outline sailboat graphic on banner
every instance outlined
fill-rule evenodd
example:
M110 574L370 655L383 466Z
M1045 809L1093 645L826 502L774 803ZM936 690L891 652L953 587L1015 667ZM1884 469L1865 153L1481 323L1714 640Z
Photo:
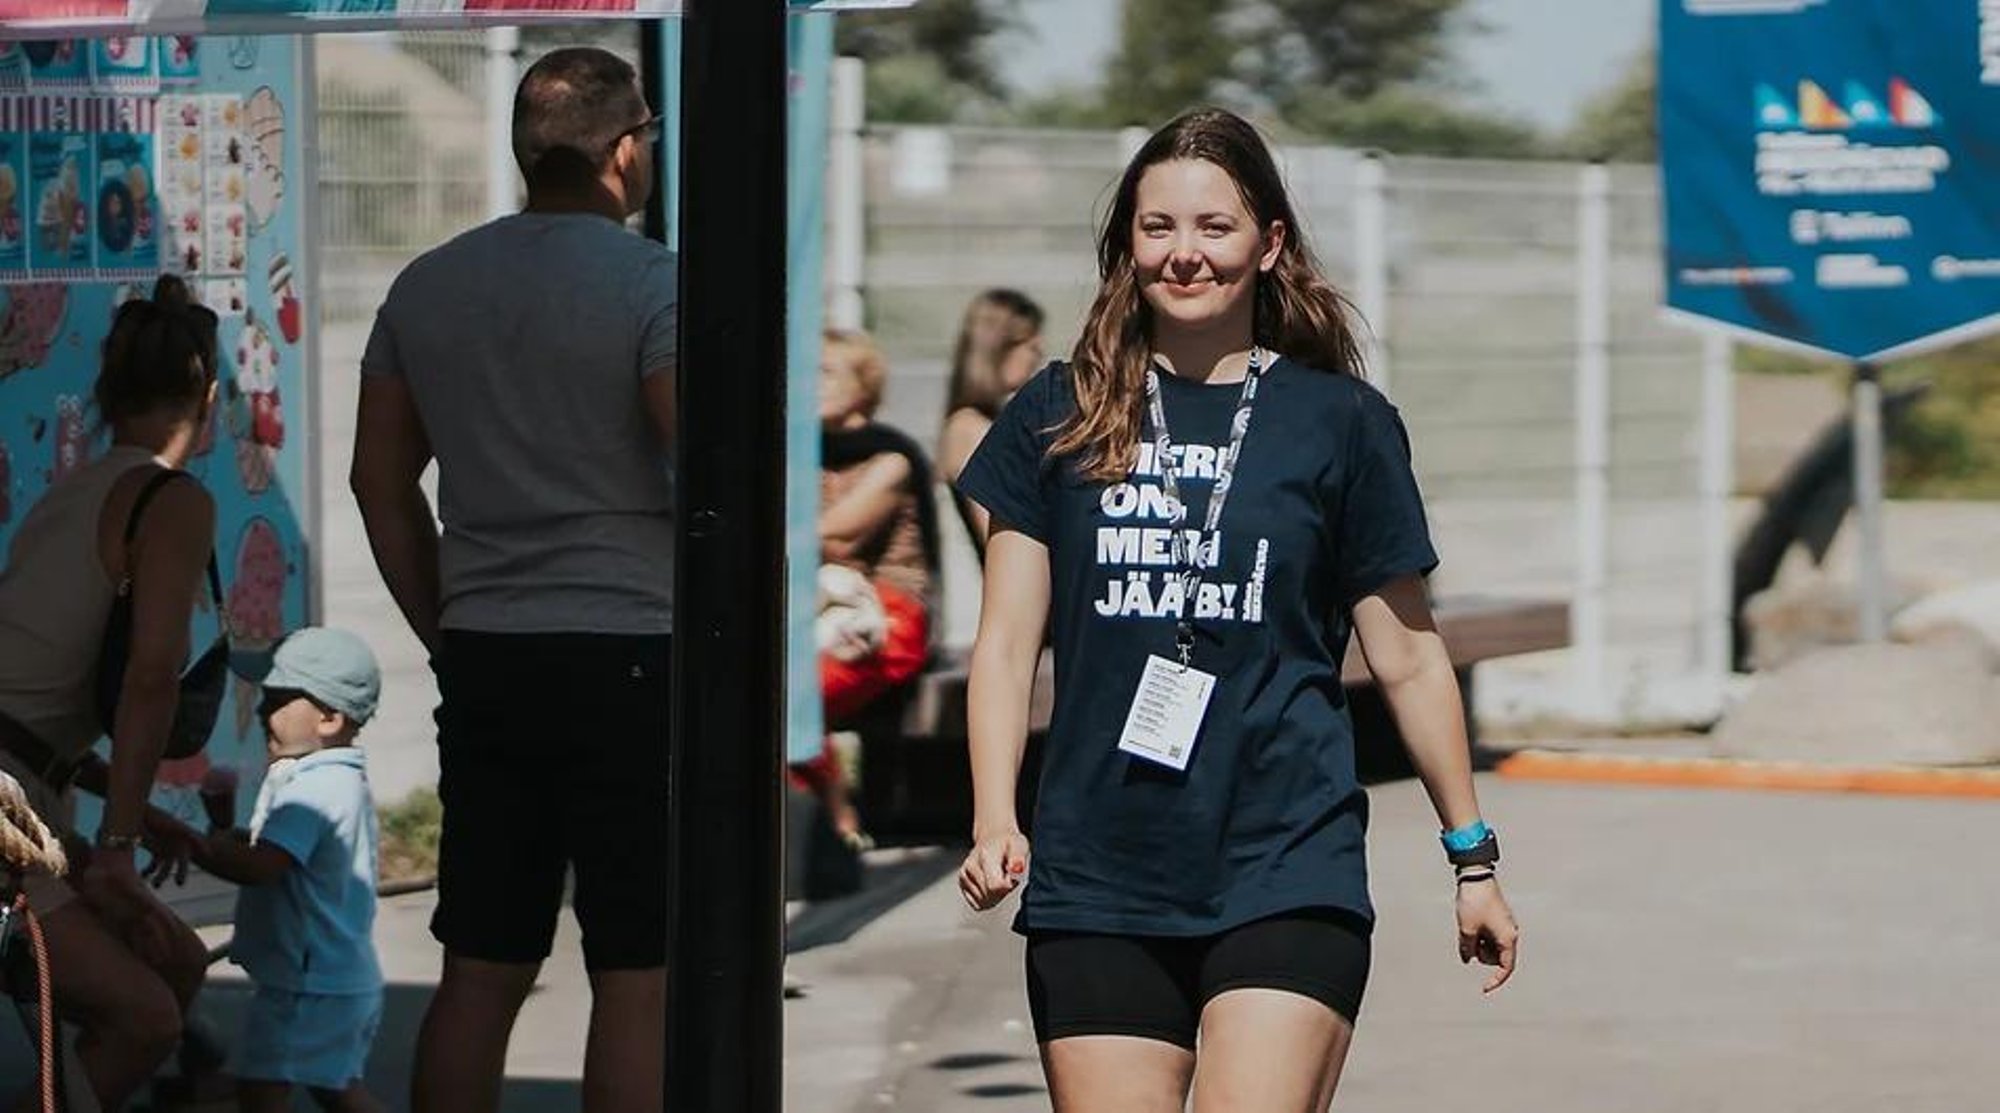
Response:
M1847 112L1856 127L1863 128L1890 127L1894 122L1881 101L1860 82L1850 81L1845 84L1844 91Z
M1903 79L1895 78L1890 83L1890 111L1895 123L1906 128L1926 128L1936 126L1938 121L1936 112L1926 98Z
M1816 82L1802 79L1799 84L1799 114L1801 124L1806 128L1818 130L1841 130L1852 126L1853 120Z
M1771 85L1759 84L1756 88L1756 109L1758 126L1767 129L1795 129L1799 123L1796 112L1787 98Z

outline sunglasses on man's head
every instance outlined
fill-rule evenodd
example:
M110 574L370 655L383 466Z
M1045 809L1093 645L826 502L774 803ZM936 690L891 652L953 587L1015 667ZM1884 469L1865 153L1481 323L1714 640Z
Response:
M656 143L660 138L663 130L664 114L654 114L647 119L622 131L612 141L610 145L614 148L628 136Z

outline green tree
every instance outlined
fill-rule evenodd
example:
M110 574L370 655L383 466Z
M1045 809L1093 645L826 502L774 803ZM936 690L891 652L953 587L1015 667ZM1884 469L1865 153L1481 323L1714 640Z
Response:
M1103 96L1105 114L1114 124L1155 125L1189 107L1213 100L1230 77L1240 43L1225 25L1226 6L1213 0L1124 0L1119 48L1111 62Z
M1236 0L1242 19L1248 62L1242 78L1258 96L1283 111L1298 101L1330 92L1349 101L1362 101L1395 86L1434 82L1450 53L1449 34L1464 22L1460 12L1466 0Z
M1466 0L1124 0L1121 40L1095 113L1083 112L1073 96L1023 115L1023 119L1092 119L1105 124L1157 125L1190 105L1213 102L1276 116L1293 130L1312 136L1412 153L1506 155L1541 152L1541 137L1526 123L1454 105L1440 71L1449 54L1451 32L1469 28L1460 12Z
M957 121L977 95L970 87L951 79L938 59L933 55L914 53L889 58L869 64L866 73L866 103L869 118L877 122L909 124L942 124Z
M1588 101L1561 144L1563 151L1573 157L1632 162L1652 162L1658 159L1657 94L1657 64L1655 55L1649 51L1634 58L1624 75L1613 85Z
M993 53L996 36L1019 28L1018 0L924 0L910 8L891 11L842 13L836 22L836 50L841 55L859 57L874 65L915 55L928 56L947 81L986 98L1004 99L1008 91Z
M1299 99L1285 118L1288 126L1313 137L1350 147L1374 148L1398 154L1511 159L1546 157L1546 144L1537 129L1525 120L1464 108L1437 94L1412 86L1393 86L1361 99L1351 99L1327 92Z

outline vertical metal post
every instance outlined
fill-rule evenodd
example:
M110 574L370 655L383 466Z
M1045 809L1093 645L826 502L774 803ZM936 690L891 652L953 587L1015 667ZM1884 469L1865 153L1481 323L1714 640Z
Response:
M1119 130L1117 137L1118 159L1119 164L1118 171L1122 174L1126 165L1138 154L1150 137L1150 133L1144 128L1136 126L1128 126Z
M784 739L786 234L786 6L775 3L692 4L684 26L680 356L679 535L669 813L672 835L666 1052L667 1108L677 1113L779 1113L782 1097L782 756Z
M508 26L491 28L485 32L486 58L486 154L487 218L496 219L514 212L519 206L519 186L512 148L512 104L518 79L520 42L520 28Z
M1713 684L1714 710L1719 714L1728 676L1733 672L1732 645L1733 550L1728 504L1734 484L1734 409L1732 343L1722 332L1711 330L1703 334L1701 394L1702 406L1698 492L1702 555L1699 600L1699 642L1697 654L1699 671Z
M1390 371L1386 339L1389 333L1390 281L1387 240L1387 201L1386 168L1379 154L1369 152L1356 167L1355 225L1354 236L1356 267L1355 302L1365 324L1363 346L1368 380L1386 395L1390 390Z
M828 201L830 211L828 266L831 297L827 322L835 328L858 329L864 327L865 175L863 149L865 122L865 63L859 58L836 58L832 70L832 108L829 162Z
M1576 326L1577 359L1575 384L1576 558L1575 594L1571 606L1571 637L1578 711L1588 716L1608 707L1606 688L1609 475L1611 409L1609 363L1610 317L1610 182L1607 167L1595 164L1582 168L1579 183Z
M1880 385L1877 366L1866 361L1855 364L1852 393L1853 415L1855 519L1857 530L1856 592L1858 637L1865 644L1885 641L1888 630L1884 511L1884 449Z
M321 358L322 315L325 309L320 273L323 216L320 201L320 135L317 88L317 39L311 35L297 37L297 88L302 99L293 126L299 128L300 160L306 171L299 174L301 235L292 261L295 285L308 312L303 314L304 332L298 349L304 361L302 376L305 387L304 413L291 415L299 428L318 431L324 415L323 362ZM319 624L325 620L325 437L316 434L306 438L304 483L307 595L305 616L308 623Z
M655 147L656 186L642 215L643 234L678 251L680 246L678 224L682 111L682 21L670 18L644 27L640 37L639 65L641 81L655 111L663 115L661 140Z

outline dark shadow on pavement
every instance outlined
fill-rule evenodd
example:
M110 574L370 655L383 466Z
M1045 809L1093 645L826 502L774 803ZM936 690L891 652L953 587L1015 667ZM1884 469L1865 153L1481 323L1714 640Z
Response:
M389 1109L407 1109L417 1034L434 989L431 985L395 983L386 986L383 1017L367 1072L367 1083L374 1095ZM575 1079L507 1078L503 1090L501 1113L572 1113L581 1106L581 1084ZM201 1007L207 1019L234 1044L251 991L245 982L210 983L202 992ZM307 1107L302 1098L295 1103L297 1108Z
M982 1052L952 1054L941 1057L928 1064L931 1069L945 1071L964 1071L1028 1061L1028 1057L1017 1054Z
M969 1097L987 1099L1000 1099L1046 1093L1045 1087L1019 1083L996 1083L979 1085L964 1088L960 1092Z
M874 851L864 856L862 886L858 892L844 897L807 904L789 921L785 951L790 954L845 941L875 920L956 870L964 851L951 847L922 847Z

